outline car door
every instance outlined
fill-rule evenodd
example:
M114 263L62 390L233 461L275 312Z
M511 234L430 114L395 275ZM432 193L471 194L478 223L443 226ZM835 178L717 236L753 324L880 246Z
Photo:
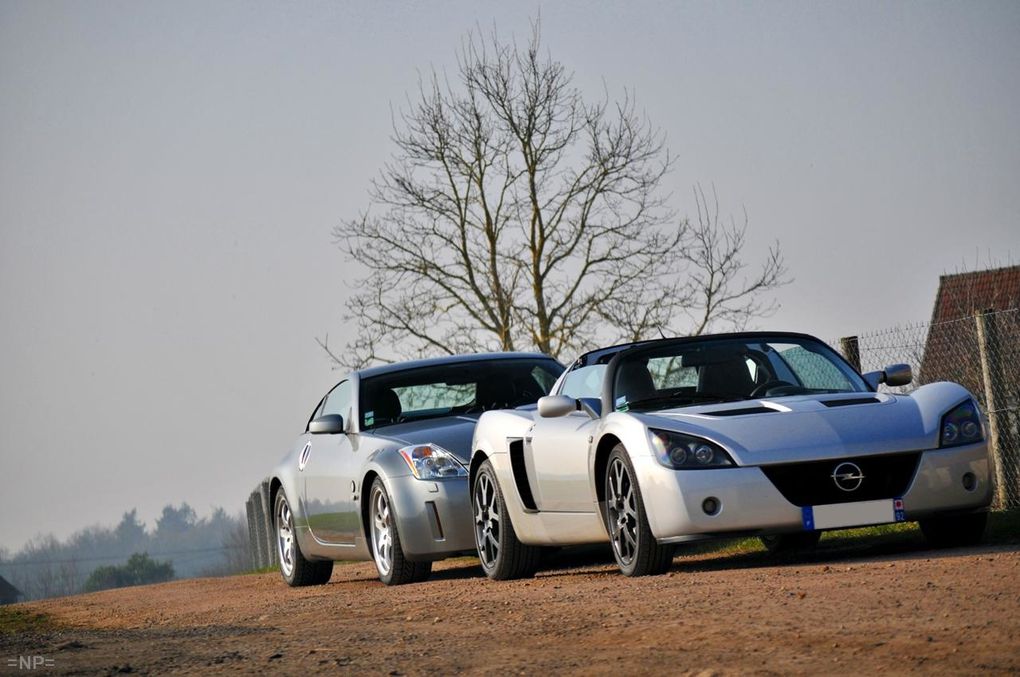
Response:
M589 480L589 451L593 434L598 421L582 410L559 417L547 418L537 417L534 425L524 441L525 464L537 488L536 504L539 510L555 512L595 512L595 501ZM592 365L573 369L566 375L559 394L575 398L588 397L597 399L601 393L601 378L606 365Z
M306 508L309 530L318 541L331 544L353 545L355 536L359 529L357 507L354 498L354 482L356 461L349 436L345 433L330 434L309 434L307 438L310 448L304 456L305 462L301 473L304 479ZM336 386L326 397L317 415L339 414L344 418L345 426L350 419L352 399L351 382L346 379Z

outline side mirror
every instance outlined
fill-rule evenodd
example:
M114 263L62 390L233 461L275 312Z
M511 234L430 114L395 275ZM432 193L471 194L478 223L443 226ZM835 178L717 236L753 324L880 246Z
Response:
M339 434L345 432L343 417L339 414L328 414L318 417L310 422L308 428L308 432L312 434Z
M910 384L912 381L912 370L909 364L895 364L886 367L884 371L884 381L887 386L901 386Z
M906 364L896 364L887 366L884 370L869 372L862 375L872 388L876 388L883 383L889 386L901 386L906 385L912 382L912 368Z
M576 400L566 396L560 395L542 396L537 403L537 410L540 417L547 418L551 418L560 417L572 413L578 409Z

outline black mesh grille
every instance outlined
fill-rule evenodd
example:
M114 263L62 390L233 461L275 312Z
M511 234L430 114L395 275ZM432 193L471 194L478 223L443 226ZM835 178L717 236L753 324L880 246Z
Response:
M760 468L788 501L800 507L901 497L906 490L916 471L921 452L837 459L765 466ZM837 486L832 476L837 466L848 462L858 466L864 478L855 491L844 491Z

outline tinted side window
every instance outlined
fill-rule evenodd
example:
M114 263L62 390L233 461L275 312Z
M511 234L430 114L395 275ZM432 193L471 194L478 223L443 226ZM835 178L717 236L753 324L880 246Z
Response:
M345 422L349 420L352 402L351 389L351 385L350 381L343 381L332 389L325 399L320 415L338 414L343 417Z

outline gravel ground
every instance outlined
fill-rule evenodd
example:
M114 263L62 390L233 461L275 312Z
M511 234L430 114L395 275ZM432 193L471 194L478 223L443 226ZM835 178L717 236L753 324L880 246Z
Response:
M40 671L62 674L168 673L223 672L418 674L422 673L693 674L939 673L944 674L1011 673L1020 671L1020 545L1002 545L943 551L926 550L919 539L861 547L822 546L810 554L775 560L757 552L680 556L665 576L636 579L621 577L602 549L558 554L535 579L500 583L487 581L474 561L465 558L439 563L429 582L392 589L380 584L370 563L338 565L328 586L290 590L275 573L167 583L17 605L20 611L46 614L53 625L48 629L0 634L0 673L19 673L7 663L19 656L41 656L49 662Z

